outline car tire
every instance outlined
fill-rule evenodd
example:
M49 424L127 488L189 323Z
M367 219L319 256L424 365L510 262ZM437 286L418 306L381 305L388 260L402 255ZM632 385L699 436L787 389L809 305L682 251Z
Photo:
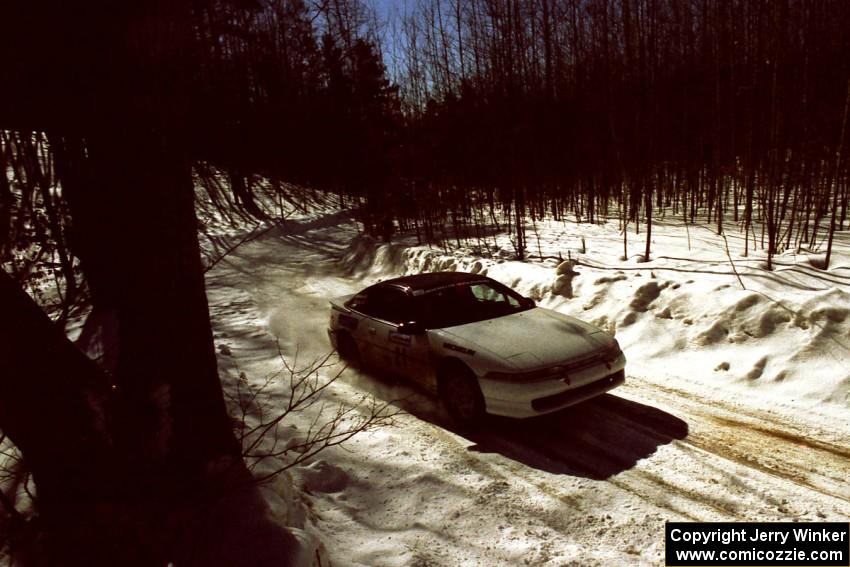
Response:
M337 351L340 357L348 366L359 370L362 366L362 361L359 350L353 338L347 334L342 334L338 336L337 343Z
M485 414L485 405L483 395L476 378L469 370L458 365L453 365L442 372L438 384L439 396L444 406L450 415L458 424L466 426L474 426L481 422Z

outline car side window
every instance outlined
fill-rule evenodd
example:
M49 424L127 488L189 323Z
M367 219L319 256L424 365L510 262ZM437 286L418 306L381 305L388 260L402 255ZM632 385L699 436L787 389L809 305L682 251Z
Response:
M357 294L347 303L347 307L362 313L367 304L368 294L364 291Z
M411 304L410 299L402 290L390 287L376 287L369 290L363 303L356 306L352 303L351 307L368 316L397 324L409 321L411 317Z
M473 294L477 300L482 302L503 303L507 303L514 307L519 307L520 304L518 300L512 296L504 293L486 284L481 283L471 285L470 287Z

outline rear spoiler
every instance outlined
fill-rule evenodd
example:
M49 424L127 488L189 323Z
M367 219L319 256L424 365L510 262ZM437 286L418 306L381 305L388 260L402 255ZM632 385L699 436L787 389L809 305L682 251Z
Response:
M330 299L330 303L333 309L344 312L350 311L345 307L345 303L352 298L356 294L350 294L348 295L342 296Z

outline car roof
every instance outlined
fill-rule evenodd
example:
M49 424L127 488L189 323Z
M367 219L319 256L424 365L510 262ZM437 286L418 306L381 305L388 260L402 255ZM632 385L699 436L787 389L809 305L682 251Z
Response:
M409 291L427 292L439 288L470 282L476 282L489 281L489 278L484 276L465 272L445 271L447 272L435 272L423 273L399 277L381 282L376 285L383 286L389 285L402 288Z

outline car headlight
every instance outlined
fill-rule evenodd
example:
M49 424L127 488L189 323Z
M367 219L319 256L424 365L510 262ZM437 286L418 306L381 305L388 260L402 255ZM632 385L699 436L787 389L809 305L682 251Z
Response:
M603 358L608 361L611 361L619 357L622 351L618 342L615 338L612 337L605 346L603 353Z

